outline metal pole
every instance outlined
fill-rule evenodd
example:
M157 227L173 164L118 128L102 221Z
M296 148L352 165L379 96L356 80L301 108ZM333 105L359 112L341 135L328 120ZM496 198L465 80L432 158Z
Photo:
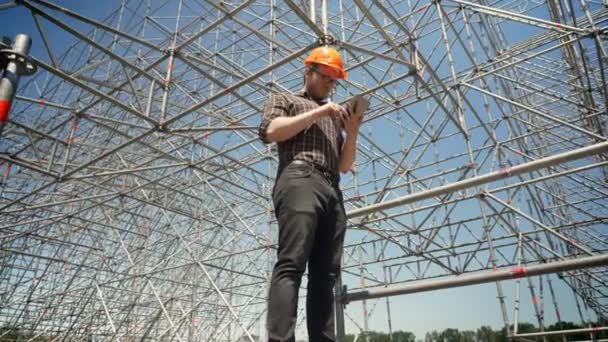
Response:
M322 19L322 24L323 32L326 36L328 33L328 21L327 4L327 0L323 0L321 1Z
M338 275L335 285L334 289L335 293L335 311L336 333L336 337L338 342L345 342L345 323L344 316L345 318L344 309L344 300L346 293L346 288L342 287L342 282L341 275Z
M519 267L508 270L500 270L470 275L465 275L452 278L393 287L389 288L373 289L348 293L343 297L346 304L353 301L397 295L423 292L441 289L451 288L493 282L503 280L516 279L544 274L563 272L584 268L608 265L608 255L595 256L535 265L527 267Z
M518 330L519 315L520 295L520 286L521 280L517 279L515 286L516 286L515 291L516 292L515 296L514 313L513 334L517 336ZM522 247L523 240L523 236L521 232L519 232L518 241L518 262L517 267L521 267L523 255L523 245Z
M567 152L507 168L480 176L456 182L421 192L361 208L348 212L346 217L351 218L367 215L375 212L392 208L438 196L466 189L472 187L492 182L501 179L510 177L544 168L579 159L608 151L608 142L602 142Z
M563 24L524 15L511 11L507 11L497 8L459 0L449 0L465 7L469 7L475 11L507 19L541 27L547 29L563 31L567 32L569 31L580 34L588 34L590 29L583 29Z
M363 299L362 308L363 328L364 334L367 338L368 334L369 330L368 321L368 314L367 301ZM362 246L359 246L358 251L359 262L360 276L360 280L361 288L364 289L366 288L366 284L365 279L363 263Z
M594 327L590 328L575 329L556 331L547 331L531 333L527 333L514 335L514 337L542 337L556 335L562 335L582 333L595 333L608 330L608 327Z
M21 75L25 75L32 74L35 70L28 61L28 56L31 46L31 39L28 35L22 34L18 34L15 38L11 49L1 49L3 45L0 45L0 61L5 59L7 63L0 82L0 137L5 126L9 119L9 114L18 84ZM0 68L5 67L0 64Z

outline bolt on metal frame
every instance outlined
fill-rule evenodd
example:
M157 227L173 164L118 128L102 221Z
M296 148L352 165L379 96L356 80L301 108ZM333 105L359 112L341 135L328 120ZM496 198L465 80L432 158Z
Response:
M371 106L360 132L356 169L342 178L349 224L338 291L343 296L413 287L417 281L440 282L461 281L507 267L536 268L557 264L579 265L578 270L526 279L539 327L561 320L560 310L576 310L583 324L608 315L608 272L605 265L583 269L578 263L608 253L608 205L606 48L608 9L599 0L494 0L307 1L279 0L227 2L196 0L119 0L106 17L46 0L24 0L0 4L0 19L15 15L33 24L25 34L33 38L31 61L39 72L20 81L0 143L0 326L16 327L52 339L223 341L264 337L267 288L275 256L276 222L273 215L271 194L277 163L274 146L264 146L256 136L264 99L273 92L298 90L302 84L302 58L330 34L344 57L350 79L340 83L332 99L341 104L357 93L370 97ZM388 298L344 306L338 297L338 331L368 329L393 331L396 309ZM516 332L523 292L519 283L514 297L494 278L502 320L511 335L527 337ZM553 288L558 281L570 288L577 308L562 308ZM516 302L512 332L507 304ZM300 309L298 332L306 318ZM383 310L389 319L377 324Z

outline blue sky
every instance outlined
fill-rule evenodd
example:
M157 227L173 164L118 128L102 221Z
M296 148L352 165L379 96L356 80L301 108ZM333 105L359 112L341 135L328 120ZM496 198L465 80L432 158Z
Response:
M497 330L503 327L502 313L498 304L496 287L494 283L457 288L415 294L391 297L391 313L393 330L406 330L414 332L418 338L424 337L425 332L450 328L456 328L460 330L474 330L483 325L487 325ZM569 321L579 321L575 303L572 296L572 291L568 289L552 275L553 284L556 294L562 320ZM525 321L537 324L527 281L522 279L520 286L520 322ZM382 331L388 331L385 299L368 301L368 310L376 303L376 308L369 325L371 330ZM509 322L513 323L515 291L515 281L502 281ZM556 320L556 316L546 284L545 286L545 324L553 324ZM357 318L357 323L362 324L362 304L349 304L348 309L349 314ZM538 296L538 284L535 278L536 290ZM357 331L351 325L351 332Z
M433 330L442 330L446 328L475 329L483 324L498 329L503 326L502 319L494 283L460 288L390 298L393 330L406 330L414 332L419 338L423 338L425 332ZM48 60L31 16L23 7L0 11L1 35L12 37L18 33L29 33L34 40L31 54L39 59ZM119 5L120 1L100 1L90 2L72 0L56 2L77 12L97 19L106 17ZM559 281L553 282L563 320L579 322L578 315L571 291ZM388 331L385 299L368 301L368 311L373 310L369 326L371 330ZM522 299L520 321L535 322L527 281L523 280L521 286ZM515 281L503 282L510 323L513 319L513 306L515 294ZM553 323L556 319L548 289L545 289L545 315L547 324ZM361 302L348 305L347 312L361 325ZM49 40L58 44L65 44L57 30L49 30ZM365 131L371 127L380 131L384 122L379 120L363 130ZM354 324L347 318L347 333L353 333L357 330ZM57 46L57 50L61 51L66 46ZM523 29L520 24L515 24L519 30ZM382 135L376 135L381 143ZM304 329L300 329L302 337ZM556 281L555 276L550 277Z

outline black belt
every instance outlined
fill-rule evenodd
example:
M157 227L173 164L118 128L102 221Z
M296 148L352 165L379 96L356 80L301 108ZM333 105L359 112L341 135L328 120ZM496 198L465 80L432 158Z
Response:
M292 160L290 164L309 167L313 170L321 174L327 179L331 182L338 184L339 182L339 176L336 172L332 172L324 168L319 165L312 162L296 159L298 160Z

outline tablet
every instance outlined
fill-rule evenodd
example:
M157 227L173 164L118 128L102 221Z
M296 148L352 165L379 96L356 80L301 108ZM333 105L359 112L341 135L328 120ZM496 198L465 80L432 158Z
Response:
M367 99L360 95L355 95L349 102L349 106L353 114L359 114L363 115L363 113L367 110L369 106L369 102Z

